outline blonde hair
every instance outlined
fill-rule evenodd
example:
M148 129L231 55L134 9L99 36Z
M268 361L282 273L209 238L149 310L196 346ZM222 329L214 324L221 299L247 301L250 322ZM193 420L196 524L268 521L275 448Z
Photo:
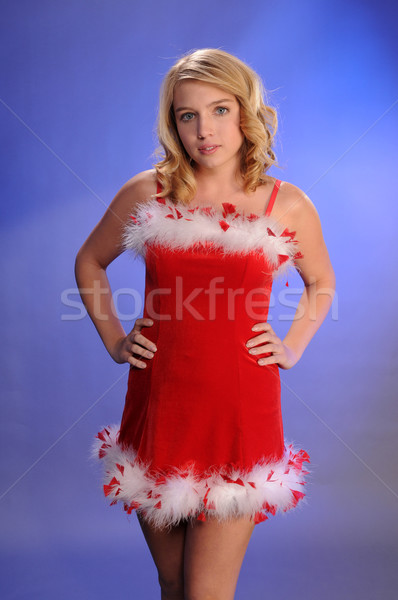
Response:
M194 197L196 190L194 171L190 163L190 158L180 140L178 133L174 114L173 99L175 85L180 81L188 79L201 81L212 84L235 96L240 106L241 121L240 126L244 136L241 152L240 170L244 180L244 192L253 191L266 180L265 173L277 161L273 149L273 142L277 127L277 114L275 109L265 103L265 89L258 74L238 58L222 50L207 48L189 52L177 61L164 78L161 89L157 125L157 132L160 146L154 154L162 159L154 165L158 180L162 187L162 196L187 204Z

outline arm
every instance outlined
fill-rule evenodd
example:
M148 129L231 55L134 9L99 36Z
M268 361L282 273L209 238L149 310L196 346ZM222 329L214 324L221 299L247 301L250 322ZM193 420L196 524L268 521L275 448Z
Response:
M138 319L132 331L127 336L118 318L112 298L112 292L106 272L107 267L122 253L121 238L124 226L137 203L146 201L156 190L154 171L146 171L137 175L128 181L116 195L103 217L91 233L78 252L75 262L75 275L82 301L104 344L111 357L118 363L130 362L134 366L146 367L146 363L133 358L132 351L148 358L153 357L142 346L149 348L150 342L140 332L143 326L150 326L150 319Z
M255 338L255 343L263 343L267 345L256 348L257 353L272 352L271 356L259 360L260 365L276 363L282 368L286 369L290 368L296 364L328 313L334 296L335 288L335 276L323 237L321 225L318 214L312 202L302 191L288 183L284 183L282 187L275 216L291 230L296 231L296 235L303 258L296 261L297 266L304 283L305 287L297 308L293 322L283 341L278 338L269 323L260 323L253 327L253 331L265 331Z

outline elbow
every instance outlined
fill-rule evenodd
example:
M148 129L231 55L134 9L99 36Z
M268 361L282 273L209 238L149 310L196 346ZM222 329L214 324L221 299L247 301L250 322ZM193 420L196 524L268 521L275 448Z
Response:
M79 271L81 267L84 263L86 260L85 254L82 247L78 252L75 258L74 266L74 270L75 274Z
M333 301L336 293L336 277L333 269L329 269L331 270L321 278L317 280L316 285L316 294L318 295L327 296L329 300L328 300L331 305Z
M83 271L85 272L89 267L90 270L97 270L106 271L106 267L99 262L92 254L92 253L87 251L83 244L79 251L76 255L74 267L75 274L76 280Z
M334 293L336 289L336 276L333 268L331 267L327 278L328 282L328 287L333 290Z
M105 270L99 263L98 261L94 259L92 255L87 252L83 246L78 252L75 259L74 265L74 269L75 279L79 287L85 279L89 273L91 277L95 273L100 270Z
M76 282L79 287L79 283L81 274L82 265L84 264L84 260L82 256L80 249L78 253L76 256L74 264L74 273Z
M336 277L333 268L331 268L326 274L317 281L317 286L323 287L335 292L336 288Z
M322 273L317 276L306 279L304 282L305 287L309 290L313 290L317 294L324 294L329 296L332 302L335 295L336 289L336 279L335 272L331 266L328 270Z
M78 251L75 258L75 266L83 260L84 260L84 257L87 253L85 248L85 244L83 244Z

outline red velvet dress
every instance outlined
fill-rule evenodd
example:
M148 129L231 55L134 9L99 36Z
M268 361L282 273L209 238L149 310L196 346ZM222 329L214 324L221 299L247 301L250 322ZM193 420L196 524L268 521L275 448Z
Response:
M144 317L152 318L154 325L143 329L142 334L155 343L157 350L145 369L130 367L127 393L121 425L105 427L97 436L95 448L105 467L105 495L114 503L121 501L128 513L136 509L150 522L159 527L172 525L188 518L206 519L208 513L222 520L247 514L257 523L267 518L267 514L292 509L304 495L303 461L309 461L308 453L285 445L281 412L279 368L276 364L258 366L259 355L249 354L246 342L257 334L251 330L257 322L266 322L273 279L292 265L300 255L294 235L269 215L281 182L277 181L265 216L239 214L234 205L224 202L222 211L211 207L189 207L160 199L153 199L139 206L125 230L124 248L145 259L146 273Z

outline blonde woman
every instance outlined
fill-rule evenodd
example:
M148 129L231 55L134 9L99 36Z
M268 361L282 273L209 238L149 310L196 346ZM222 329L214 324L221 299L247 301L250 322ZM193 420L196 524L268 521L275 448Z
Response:
M157 133L163 153L153 169L135 175L118 192L100 222L80 249L76 261L76 275L82 298L108 352L117 363L130 363L127 394L121 424L104 427L95 440L96 453L105 469L104 494L113 504L119 502L129 514L135 511L158 571L162 599L233 599L243 558L254 526L275 513L293 508L304 495L307 452L284 443L281 414L279 369L289 369L297 363L328 312L333 297L334 277L317 212L307 196L298 187L266 175L276 160L272 145L277 126L276 110L267 105L260 77L234 55L215 49L201 49L183 56L169 71L162 85ZM146 261L145 303L144 312L127 335L116 315L105 269L124 250ZM267 321L272 281L295 266L304 281L304 290L289 330L283 341ZM84 291L97 285L103 290L98 298Z

